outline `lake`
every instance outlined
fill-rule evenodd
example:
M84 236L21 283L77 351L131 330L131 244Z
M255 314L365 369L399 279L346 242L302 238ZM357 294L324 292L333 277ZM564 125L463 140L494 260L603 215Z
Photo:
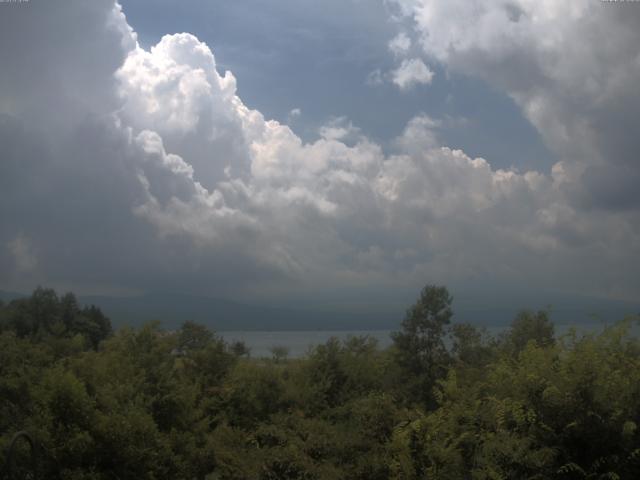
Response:
M275 346L283 346L289 348L289 357L303 357L311 347L324 343L332 337L336 337L343 340L351 336L369 336L377 340L379 347L384 348L389 346L392 342L390 336L391 330L363 330L361 331L234 331L218 332L227 342L242 341L250 348L252 357L271 357L271 348Z
M351 336L369 336L377 340L379 348L385 348L391 345L392 341L390 337L392 330L344 330L342 331L222 331L218 332L227 342L242 341L249 347L251 356L255 358L272 357L271 348L275 346L281 346L289 348L289 357L298 358L307 354L310 348L324 343L332 337L344 340ZM575 327L579 333L595 333L604 327L603 323L574 325L560 324L555 325L556 338L567 333L570 327ZM504 330L506 326L490 326L485 328L490 335L495 336ZM632 330L637 333L638 325Z

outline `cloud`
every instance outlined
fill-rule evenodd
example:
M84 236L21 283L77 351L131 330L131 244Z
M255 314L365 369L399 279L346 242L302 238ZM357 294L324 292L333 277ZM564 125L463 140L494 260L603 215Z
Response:
M384 84L385 80L385 75L383 74L381 69L375 69L368 74L365 83L369 86L373 86L371 87L378 86Z
M542 243L535 241L532 245L556 245L560 241L596 243L599 237L611 261L606 270L613 276L623 277L628 268L612 261L613 257L637 258L639 206L636 184L640 174L638 129L640 125L640 102L635 86L640 75L640 58L635 47L640 40L640 32L637 28L640 12L633 4L614 4L593 0L577 4L523 0L508 2L495 2L487 0L435 2L423 0L394 0L419 38L426 60L437 62L450 72L478 77L510 96L520 107L524 116L536 127L545 142L559 159L551 174L559 196L552 205L541 210L536 214L552 235ZM627 238L627 244L614 247L621 235Z
M224 177L224 168L229 167L237 174L246 174L249 168L244 130L259 114L246 109L236 96L236 81L231 71L219 76L216 67L215 59L209 48L192 35L183 33L164 36L159 43L146 51L138 46L130 51L124 63L117 72L118 91L124 103L118 114L123 123L139 131L145 129L157 132L170 152L179 152L194 168L195 179L210 189Z
M442 283L489 282L493 285L523 284L606 293L635 294L638 289L634 260L640 252L638 230L629 218L599 210L586 213L573 200L579 179L570 160L555 166L551 174L492 169L490 162L442 144L438 134L441 121L422 114L410 121L387 152L344 117L335 118L321 128L319 139L306 143L288 127L246 106L238 94L234 74L219 71L211 48L190 33L166 35L151 49L142 49L116 3L75 1L73 18L62 6L32 0L28 16L12 8L0 20L3 45L23 31L28 41L16 43L12 53L2 50L0 121L0 139L4 149L0 172L2 226L0 244L13 246L0 251L0 271L16 262L16 252L35 253L41 282L98 291L119 287L130 290L173 289L216 295L321 296L332 290L363 290L380 292L393 288L415 288L428 281ZM402 88L431 81L432 74L421 60L409 59L395 82ZM455 64L448 41L445 47L424 51L439 62ZM2 274L0 287L18 285L16 278ZM46 55L29 56L40 45ZM42 77L18 72L47 71ZM526 18L513 11L506 18Z
M438 136L438 130L441 126L442 122L432 118L425 114L421 114L413 118L408 122L402 135L396 139L395 143L405 152L415 155L420 155L420 153L428 151L442 145Z
M411 47L412 43L410 39L405 32L401 32L389 42L389 49L393 54L397 56L401 56L407 53Z
M421 59L414 58L412 59L405 59L398 68L390 72L390 78L392 82L402 90L408 90L418 85L422 84L426 85L431 84L434 74L425 64Z
M14 257L16 269L21 272L29 272L34 270L38 265L37 257L29 239L22 235L18 235L14 239L7 243L7 248Z
M319 133L322 138L329 140L347 141L348 139L352 139L360 135L360 130L356 127L345 117L337 117L332 119L319 129Z
M487 0L436 2L421 0L394 0L413 25L426 57L441 64L450 71L478 77L507 94L521 107L523 114L538 130L547 144L572 173L574 183L573 202L615 210L621 201L615 196L601 194L601 188L593 185L593 178L605 167L608 171L605 182L614 177L622 179L638 167L639 138L636 134L640 125L640 101L635 86L640 75L640 63L636 46L640 40L640 32L637 28L640 10L631 4L622 5L590 0L576 4L525 0L498 2ZM622 182L620 196L634 196L632 185Z
M430 85L433 79L434 74L424 62L418 58L413 58L409 59L404 59L398 67L390 71L384 72L380 69L376 69L369 73L366 79L366 84L372 87L380 86L388 82L393 84L402 91L407 91L419 85Z
M117 109L118 103L111 74L121 65L127 50L135 44L136 37L125 21L120 8L107 1L92 2L88 4L78 0L71 0L63 6L49 2L36 2L26 8L4 8L0 20L0 37L3 46L0 50L0 62L4 66L0 79L0 101L3 113L18 116L27 122L39 125L45 122L54 135L75 128L89 115L100 115L106 110ZM70 26L69 12L85 21ZM61 26L55 39L48 38L55 23Z
M295 108L289 111L289 117L293 119L294 118L301 116L302 112L303 111L299 108Z

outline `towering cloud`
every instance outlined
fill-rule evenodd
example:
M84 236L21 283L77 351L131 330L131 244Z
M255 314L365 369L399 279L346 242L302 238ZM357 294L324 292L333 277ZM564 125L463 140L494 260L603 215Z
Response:
M403 1L403 11L416 20L427 60L494 81L515 99L564 160L549 173L494 170L488 161L442 145L438 138L439 122L424 115L412 119L389 153L344 119L325 125L318 140L306 144L289 128L247 107L238 96L232 72L219 73L211 48L188 33L168 35L148 51L140 47L119 6L111 1L55 3L33 0L24 8L6 8L0 20L1 61L0 84L0 137L4 149L1 170L0 287L23 288L36 281L93 290L175 288L196 292L237 295L248 292L265 295L357 287L379 292L391 284L416 286L428 281L459 283L480 281L501 284L520 282L601 293L637 294L633 258L640 250L634 212L621 213L585 207L603 203L585 193L591 169L609 165L636 171L626 152L609 161L608 136L591 122L618 113L614 104L627 99L630 71L612 79L594 72L593 76L605 93L599 102L592 99L587 80L580 83L573 70L555 64L564 54L561 33L539 40L540 27L509 27L509 48L489 30L489 25L541 21L533 3L525 9L515 4L496 12L488 4L461 15L462 25L478 21L479 30L440 25L465 8ZM423 68L399 82L430 82L430 72L420 59ZM508 64L520 65L520 48L534 71L509 73ZM552 26L561 13L580 19L588 11L578 8L548 16ZM582 118L569 108L580 99L590 115ZM568 76L583 89L571 93L562 88ZM562 120L564 131L553 129Z

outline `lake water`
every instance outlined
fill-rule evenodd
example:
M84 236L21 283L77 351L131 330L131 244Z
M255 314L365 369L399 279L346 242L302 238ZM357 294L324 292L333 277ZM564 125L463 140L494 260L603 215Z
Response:
M332 337L344 340L351 336L369 336L377 340L379 348L385 348L393 344L390 335L393 330L352 330L350 331L224 331L218 332L227 342L242 341L249 347L251 356L255 358L272 357L271 348L277 346L288 347L290 358L298 358L307 354L310 348L324 343ZM602 329L604 324L585 324L575 326L580 333L593 333ZM490 326L485 328L490 335L495 336L504 330L506 326ZM556 337L563 335L569 330L570 326L560 324L555 326ZM632 330L638 335L638 326Z
M271 348L275 346L281 346L289 348L289 357L302 357L314 346L324 343L332 337L336 337L343 340L351 336L368 336L376 339L380 348L388 347L392 342L390 336L391 330L364 330L362 331L237 331L217 332L228 342L241 340L250 348L252 357L271 357Z

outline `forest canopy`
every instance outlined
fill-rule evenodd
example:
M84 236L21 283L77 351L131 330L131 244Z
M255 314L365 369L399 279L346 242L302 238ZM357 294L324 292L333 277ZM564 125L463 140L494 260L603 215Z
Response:
M165 331L159 323L113 331L108 317L96 307L79 305L73 294L57 295L53 290L38 288L30 297L0 304L0 465L19 473L30 469L46 479L469 479L640 479L640 342L633 332L639 318L631 317L592 333L578 334L574 329L558 337L548 311L523 311L497 338L471 324L454 324L453 299L444 286L426 286L392 337L393 346L382 350L370 336L334 339L313 348L305 358L288 358L284 345L273 350L273 358L252 358L246 345L229 343L206 327L187 320L179 330ZM26 444L18 443L8 463L8 445L18 431L27 431L36 443L36 464L30 461Z

